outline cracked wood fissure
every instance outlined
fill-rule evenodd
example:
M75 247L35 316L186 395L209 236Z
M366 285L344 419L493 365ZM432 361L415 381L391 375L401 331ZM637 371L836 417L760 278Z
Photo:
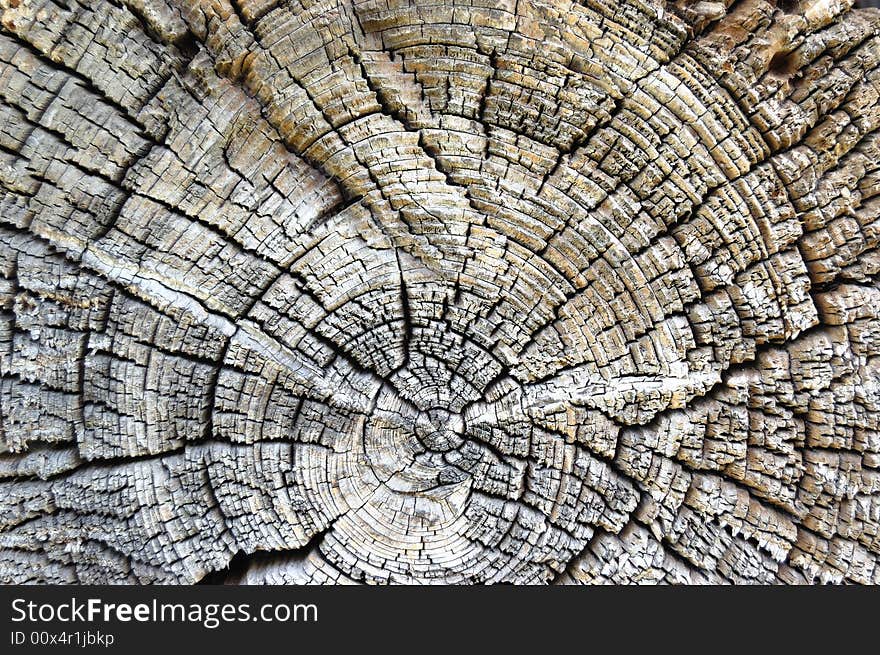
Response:
M80 583L880 583L880 11L839 0L693 2L684 0L0 0L0 581Z

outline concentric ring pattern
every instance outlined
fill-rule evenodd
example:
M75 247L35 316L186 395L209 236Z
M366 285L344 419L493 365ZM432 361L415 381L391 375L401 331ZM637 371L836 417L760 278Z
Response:
M0 36L0 415L0 579L18 582L196 582L236 564L229 580L272 583L880 582L880 254L880 12L824 0L789 3L525 0L3 0Z

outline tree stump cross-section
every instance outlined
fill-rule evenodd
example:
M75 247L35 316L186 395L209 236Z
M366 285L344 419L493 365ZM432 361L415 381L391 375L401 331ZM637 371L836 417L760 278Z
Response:
M0 582L78 583L635 583L880 583L880 11L843 0L768 1L554 0L0 0Z

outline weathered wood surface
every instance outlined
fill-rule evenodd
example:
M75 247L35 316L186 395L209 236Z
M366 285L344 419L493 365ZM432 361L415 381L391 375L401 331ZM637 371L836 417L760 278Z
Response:
M0 415L0 580L7 582L196 582L237 562L232 578L247 582L618 582L880 582L880 220L880 12L836 0L704 2L517 0L0 0Z

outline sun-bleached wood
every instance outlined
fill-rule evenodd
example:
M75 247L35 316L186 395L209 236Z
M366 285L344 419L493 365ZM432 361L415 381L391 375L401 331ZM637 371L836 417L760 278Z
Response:
M0 0L0 578L3 582L490 583L878 583L880 550L880 11L837 0L703 2L635 0Z

